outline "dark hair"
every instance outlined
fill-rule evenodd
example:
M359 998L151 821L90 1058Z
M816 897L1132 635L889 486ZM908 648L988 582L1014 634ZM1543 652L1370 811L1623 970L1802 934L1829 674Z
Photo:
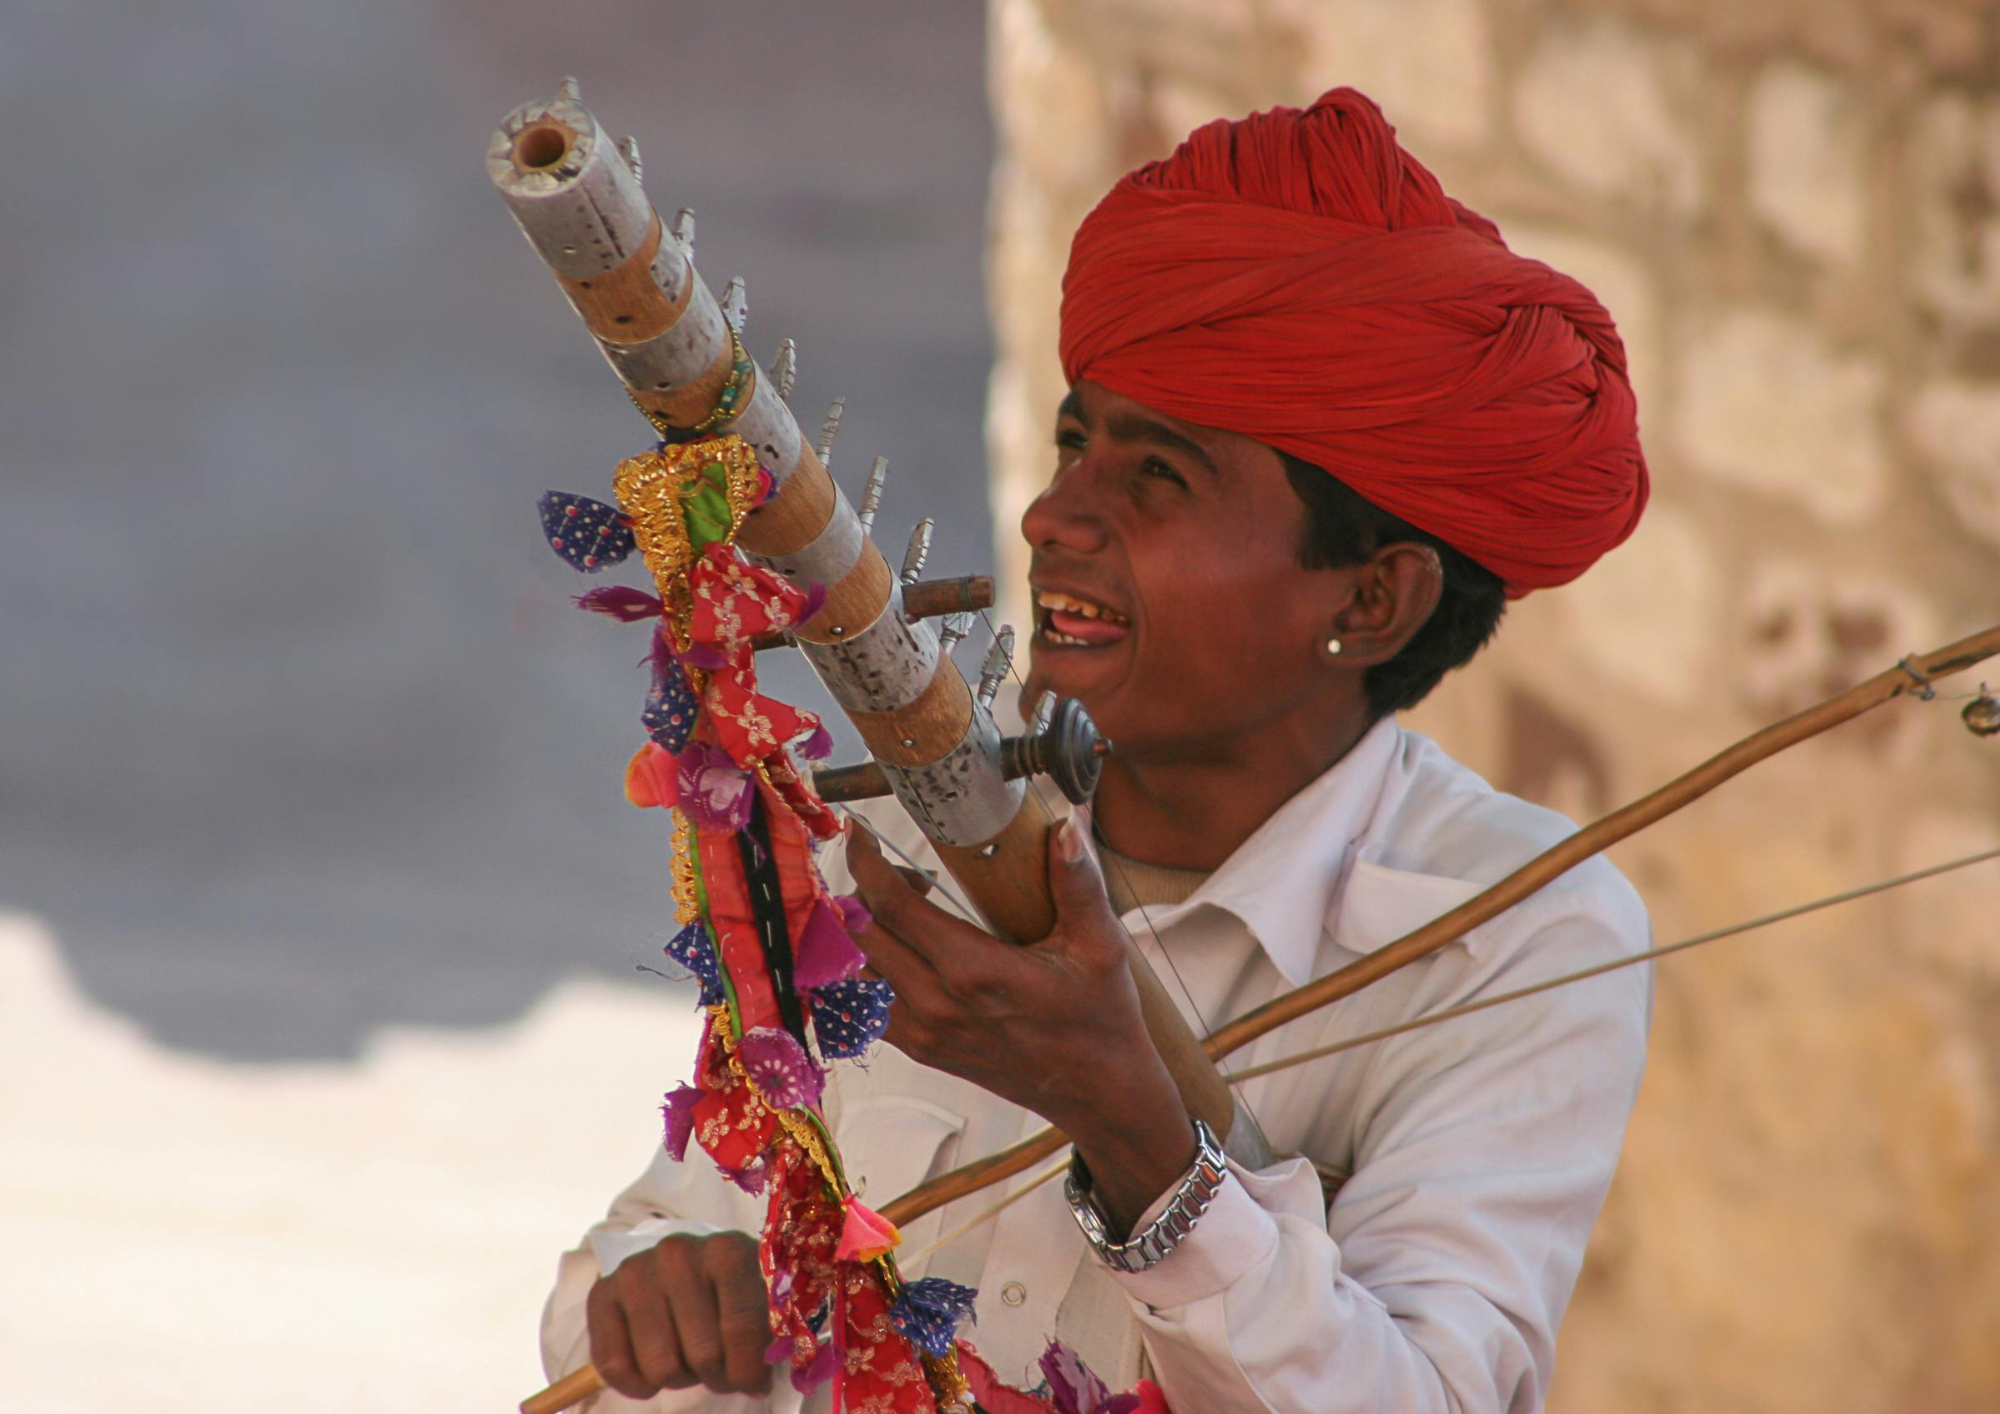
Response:
M1494 634L1506 605L1503 579L1437 538L1373 504L1325 470L1280 451L1289 482L1308 509L1308 525L1299 550L1300 564L1310 570L1356 564L1384 545L1415 542L1435 549L1443 568L1442 593L1433 613L1395 657L1366 671L1364 686L1371 711L1380 716L1416 705L1451 670L1467 663Z

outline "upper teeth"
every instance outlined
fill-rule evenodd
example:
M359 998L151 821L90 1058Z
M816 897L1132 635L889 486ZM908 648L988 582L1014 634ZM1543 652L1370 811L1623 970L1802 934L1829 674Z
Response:
M1123 616L1105 607L1058 592L1045 590L1037 592L1037 603L1040 608L1071 613L1091 619L1102 619L1116 623L1126 622Z

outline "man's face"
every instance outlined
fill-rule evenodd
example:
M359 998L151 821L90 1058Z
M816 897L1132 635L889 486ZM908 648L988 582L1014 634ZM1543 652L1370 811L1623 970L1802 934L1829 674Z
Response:
M1328 679L1317 654L1339 600L1339 571L1307 571L1297 559L1308 516L1275 450L1240 435L1182 422L1086 380L1075 385L1058 414L1056 476L1022 516L1022 531L1033 551L1030 578L1036 609L1027 702L1047 689L1079 698L1126 760L1187 760L1226 757L1228 739L1326 692Z

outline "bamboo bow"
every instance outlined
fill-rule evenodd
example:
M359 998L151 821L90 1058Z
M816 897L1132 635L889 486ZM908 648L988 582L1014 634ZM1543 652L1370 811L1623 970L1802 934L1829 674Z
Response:
M2000 625L1923 654L1913 655L1844 692L1756 732L1657 789L1585 827L1470 900L1402 938L1340 970L1292 990L1218 1029L1203 1042L1208 1056L1217 1062L1280 1026L1320 1010L1433 953L1510 908L1577 865L1686 806L1753 765L1911 691L1928 696L1933 682L2000 654ZM882 1215L898 1226L1018 1174L1058 1151L1068 1141L1051 1127L1003 1151L930 1180L882 1208Z

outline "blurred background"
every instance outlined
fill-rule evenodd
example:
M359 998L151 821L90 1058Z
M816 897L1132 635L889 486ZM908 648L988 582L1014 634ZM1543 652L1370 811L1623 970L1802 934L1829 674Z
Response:
M1022 573L1011 525L1041 482L1056 399L1055 294L1070 231L1111 181L1200 122L1354 83L1382 103L1410 148L1523 249L1584 279L1616 315L1630 349L1656 494L1641 531L1578 586L1517 604L1497 644L1414 719L1503 787L1585 817L1641 792L1772 717L2000 616L2000 18L1993 0L992 0L988 3L467 3L77 8L25 0L0 13L0 106L34 154L0 204L0 649L0 1254L0 1391L55 1411L505 1407L535 1385L534 1317L555 1260L657 1143L653 1106L690 1054L689 996L645 972L667 930L662 836L619 797L643 685L633 631L571 610L577 580L541 545L532 502L547 487L598 494L646 432L485 183L481 158L496 119L573 72L602 120L639 138L656 203L696 208L705 278L748 277L752 353L798 339L800 421L849 398L833 471L851 489L874 454L892 459L883 541L936 516L938 571ZM2000 1404L2000 882L1986 865L1663 964L1648 1085L1567 1326L1552 1409L1915 1412ZM1780 760L1617 852L1667 939L2000 843L2000 757L1957 727L1954 704L1901 704ZM778 693L817 699L801 670Z

